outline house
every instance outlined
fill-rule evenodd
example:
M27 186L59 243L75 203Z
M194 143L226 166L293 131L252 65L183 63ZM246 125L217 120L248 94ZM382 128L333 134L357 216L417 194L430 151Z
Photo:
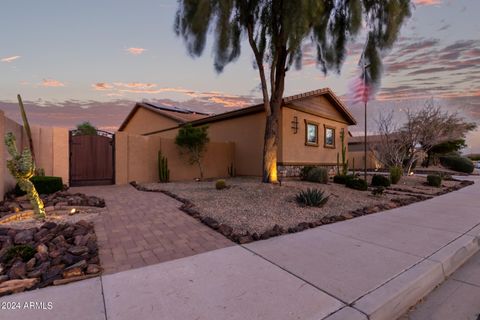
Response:
M277 157L279 172L285 176L297 175L302 167L306 165L318 165L332 168L336 167L337 153L341 152L340 132L348 132L348 126L355 125L356 121L341 100L330 90L326 88L290 96L284 98L281 110L278 151ZM263 103L215 115L194 112L186 109L175 108L145 103L137 103L120 127L118 131L152 137L157 135L163 139L174 139L180 127L188 122L195 126L208 125L209 138L211 142L228 142L233 143L235 147L234 163L236 174L241 175L260 176L262 171L262 156L265 125L265 114Z
M350 136L348 143L348 158L350 167L353 168L353 164L355 165L355 169L358 170L364 169L365 163L364 136ZM367 169L371 170L375 170L380 169L383 165L379 160L377 156L375 151L381 141L381 135L368 135L367 138Z

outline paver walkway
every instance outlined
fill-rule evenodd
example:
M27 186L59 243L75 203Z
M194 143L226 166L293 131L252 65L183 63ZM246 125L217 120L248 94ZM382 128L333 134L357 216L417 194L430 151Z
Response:
M464 189L425 201L379 213L240 246L236 245L150 266L107 275L59 287L51 287L0 298L0 303L7 302L44 301L53 303L53 310L0 310L7 319L66 319L65 315L72 319L105 320L156 319L181 320L197 319L202 320L242 320L247 319L278 320L392 320L401 316L411 306L441 282L479 249L480 229L480 179L474 178L478 183Z
M80 192L101 197L105 199L108 211L95 222L95 229L100 250L100 258L105 274L141 267L229 246L234 244L224 237L178 209L181 203L161 193L141 192L129 185L119 186L72 187L70 192Z

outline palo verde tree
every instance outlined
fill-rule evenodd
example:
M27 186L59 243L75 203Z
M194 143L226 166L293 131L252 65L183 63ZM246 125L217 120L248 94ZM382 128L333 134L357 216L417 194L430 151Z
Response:
M207 145L209 141L208 132L208 126L194 127L190 124L186 124L180 128L176 137L175 138L175 143L180 149L181 153L184 153L188 155L190 164L196 164L198 167L200 175L200 179L203 179L203 172L202 159L206 150Z
M305 41L311 41L316 49L318 63L325 75L330 69L338 73L347 55L346 44L358 35L364 25L366 29L366 41L362 57L362 63L369 64L365 78L374 83L379 81L382 68L381 59L383 53L393 45L397 38L402 25L410 13L412 0L246 0L179 0L175 23L175 32L183 38L189 53L193 56L200 56L204 50L209 30L214 34L214 65L217 72L221 72L227 64L236 60L240 56L243 39L247 39L254 56L256 67L259 73L266 118L263 155L263 182L277 182L277 148L279 137L279 124L280 110L284 93L286 72L293 66L300 69Z

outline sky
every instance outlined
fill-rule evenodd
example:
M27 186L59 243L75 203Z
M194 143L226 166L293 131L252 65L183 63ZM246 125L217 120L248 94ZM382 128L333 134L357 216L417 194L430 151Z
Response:
M20 120L15 96L20 93L26 103L29 119L33 124L72 127L81 122L89 121L100 128L113 131L118 127L136 102L145 100L171 105L176 105L204 112L217 113L253 104L261 98L258 73L253 67L253 57L247 43L242 46L242 55L236 62L229 64L221 74L217 74L213 66L211 45L199 59L189 56L182 41L172 30L177 4L174 0L127 0L77 1L53 0L34 1L20 0L2 0L0 14L0 106L11 119ZM381 86L374 100L369 103L368 132L375 132L375 120L380 113L394 110L399 122L405 109L422 107L427 99L433 98L436 104L480 124L480 11L480 0L414 0L415 4L412 16L402 28L399 40L384 59L385 68ZM362 46L362 36L349 46L349 55L339 74L329 73L326 77L315 63L311 44L305 42L303 66L302 70L290 70L287 74L285 95L289 95L325 87L329 87L342 98L360 123L350 130L355 134L363 132L363 106L349 101L349 89L353 80L358 74L357 64ZM480 131L468 135L469 148L465 152L480 152Z

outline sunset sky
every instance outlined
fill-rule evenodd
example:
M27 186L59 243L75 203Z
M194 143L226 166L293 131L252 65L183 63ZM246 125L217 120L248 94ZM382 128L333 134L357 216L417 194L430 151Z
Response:
M241 58L228 66L221 75L215 72L209 45L202 58L193 59L187 54L184 44L172 31L177 1L139 0L70 1L58 0L28 1L24 0L3 0L0 15L0 106L11 118L18 119L16 94L21 93L27 105L31 123L72 127L81 121L88 120L102 128L113 130L119 125L136 101L148 100L210 112L221 112L236 107L248 106L259 99L261 95L257 71L252 68L253 61L249 46L244 44ZM480 0L417 0L412 16L402 30L400 39L393 50L385 57L385 73L376 100L371 102L369 128L374 131L374 120L378 113L394 109L401 120L401 110L421 106L426 99L434 97L438 104L480 123ZM353 133L363 131L363 106L348 103L348 86L358 73L357 63L362 45L361 38L350 46L350 55L342 68L341 75L329 74L325 77L313 60L314 54L309 43L305 43L304 66L300 71L288 71L286 91L288 95L325 87L329 87L342 97L359 121L359 126L350 128ZM476 132L467 137L471 148L465 152L480 152L480 134Z

